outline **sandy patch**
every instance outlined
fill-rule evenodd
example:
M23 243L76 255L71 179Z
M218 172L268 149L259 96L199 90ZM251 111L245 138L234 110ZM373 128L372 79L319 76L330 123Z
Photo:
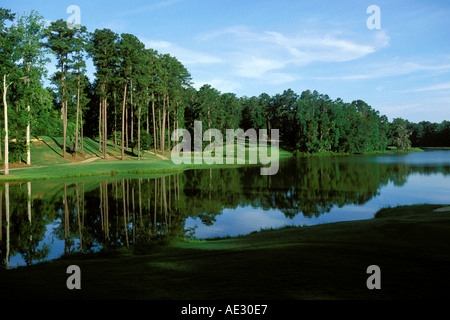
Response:
M433 212L450 212L450 206L446 206L448 207L443 207L433 210Z

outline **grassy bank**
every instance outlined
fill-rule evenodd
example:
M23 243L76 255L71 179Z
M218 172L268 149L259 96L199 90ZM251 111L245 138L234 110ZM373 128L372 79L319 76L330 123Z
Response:
M98 142L89 138L85 138L84 145L84 152L76 154L67 154L66 158L63 158L61 147L62 143L61 138L43 137L38 137L33 141L31 152L32 165L28 166L21 164L10 164L10 174L6 176L1 172L0 177L0 181L21 181L83 177L92 176L126 174L160 174L177 172L194 168L227 167L240 166L237 161L237 155L233 155L235 160L233 164L226 164L225 153L223 159L223 164L209 164L204 161L200 164L175 164L170 160L171 152L156 155L152 152L141 152L141 159L138 160L136 150L127 149L125 153L125 160L121 160L121 152L120 147L114 147L110 141L107 149L108 159L103 159L102 153L98 149ZM292 154L283 150L279 150L280 159L292 156ZM248 165L249 153L252 147L246 146L246 161L245 165ZM270 152L270 145L268 148Z
M235 238L183 242L160 247L119 250L115 252L61 260L28 267L0 271L0 297L5 298L20 298L149 299L361 299L427 299L448 297L447 289L450 284L450 211L434 212L440 205L419 205L384 209L377 214L375 219L350 222L344 222L306 227L294 227L263 231ZM67 290L66 285L66 267L75 263L81 268L82 290ZM381 270L381 290L369 290L365 284L369 275L366 271L369 265L378 265Z

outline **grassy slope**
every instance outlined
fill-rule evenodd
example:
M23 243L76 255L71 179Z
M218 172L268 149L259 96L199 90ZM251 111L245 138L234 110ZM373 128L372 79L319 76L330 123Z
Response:
M69 259L6 271L0 271L0 298L33 298L162 299L395 299L448 298L447 290L450 284L450 212L433 212L437 205L417 205L404 207L383 209L375 219L352 222L344 222L315 226L263 231L240 237L207 241L185 242L164 247L142 250L134 254L127 250L122 250L114 254L90 256L76 260ZM71 291L66 288L66 269L71 263L80 266L82 274L82 290ZM369 276L366 272L368 265L378 265L381 269L381 290L367 290L366 281Z

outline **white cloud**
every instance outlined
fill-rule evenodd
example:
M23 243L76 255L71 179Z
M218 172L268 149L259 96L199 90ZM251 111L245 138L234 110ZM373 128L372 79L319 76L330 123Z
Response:
M447 83L442 83L424 87L413 89L403 91L405 92L418 92L435 91L446 90L450 90L450 82L445 82Z
M204 85L206 84L210 84L210 85L218 90L223 93L227 93L229 92L233 93L238 89L242 88L242 84L238 81L221 79L214 79L210 81L195 81L193 84L194 88L199 89Z
M266 32L268 42L273 42L289 53L290 57L289 62L299 65L304 65L315 62L340 62L358 59L376 51L378 46L377 44L373 45L360 44L344 39L337 38L333 35L325 34L301 35L292 37L288 37L276 32ZM385 46L385 40L382 40L382 46Z
M233 26L221 30L217 30L202 34L196 37L197 41L210 48L221 48L220 55L223 61L229 61L229 68L231 73L239 77L253 79L260 79L273 76L275 72L281 82L293 81L297 79L289 69L290 75L284 71L289 67L301 67L318 62L344 62L359 59L389 45L389 38L385 32L381 31L365 42L346 39L343 35L336 32L303 32L292 35L286 35L276 31L255 32L244 26Z
M162 53L167 53L176 58L185 65L208 64L213 64L222 62L221 59L208 54L183 48L177 45L167 41L155 40L151 40L141 39L147 48L151 48L156 50Z
M248 78L259 78L269 71L283 68L286 66L286 62L281 61L277 60L264 58L260 57L251 56L249 57L244 57L239 61L237 62L236 67L236 74L241 77Z
M431 66L413 62L405 62L401 63L396 60L383 63L370 64L365 67L366 72L356 74L338 75L318 77L315 77L316 80L361 80L385 78L410 74L417 72L423 71L442 72L446 72L450 71L450 65L448 64ZM411 90L401 91L404 92L412 92Z

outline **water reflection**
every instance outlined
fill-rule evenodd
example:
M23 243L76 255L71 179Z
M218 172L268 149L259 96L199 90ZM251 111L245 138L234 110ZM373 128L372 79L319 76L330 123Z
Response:
M424 161L422 166L415 160L397 161L391 161L381 157L339 158L316 158L290 159L281 163L278 174L274 176L261 176L257 167L192 170L173 175L158 177L110 177L103 179L94 178L74 180L70 183L54 181L36 181L24 183L5 183L0 186L0 245L1 267L6 268L18 265L27 265L67 254L88 252L117 247L147 248L157 243L195 236L194 230L185 221L199 221L202 225L213 227L219 217L223 217L225 212L234 212L234 222L228 225L239 224L239 209L252 208L283 215L287 220L300 216L308 219L319 217L335 208L351 208L356 205L362 206L378 195L383 187L390 185L402 188L411 176L434 174L433 181L450 186L450 150L440 154L440 161ZM424 159L424 154L435 159L437 155L431 152L419 155ZM258 217L254 214L251 219L258 227ZM423 193L424 189L417 188L416 193Z

